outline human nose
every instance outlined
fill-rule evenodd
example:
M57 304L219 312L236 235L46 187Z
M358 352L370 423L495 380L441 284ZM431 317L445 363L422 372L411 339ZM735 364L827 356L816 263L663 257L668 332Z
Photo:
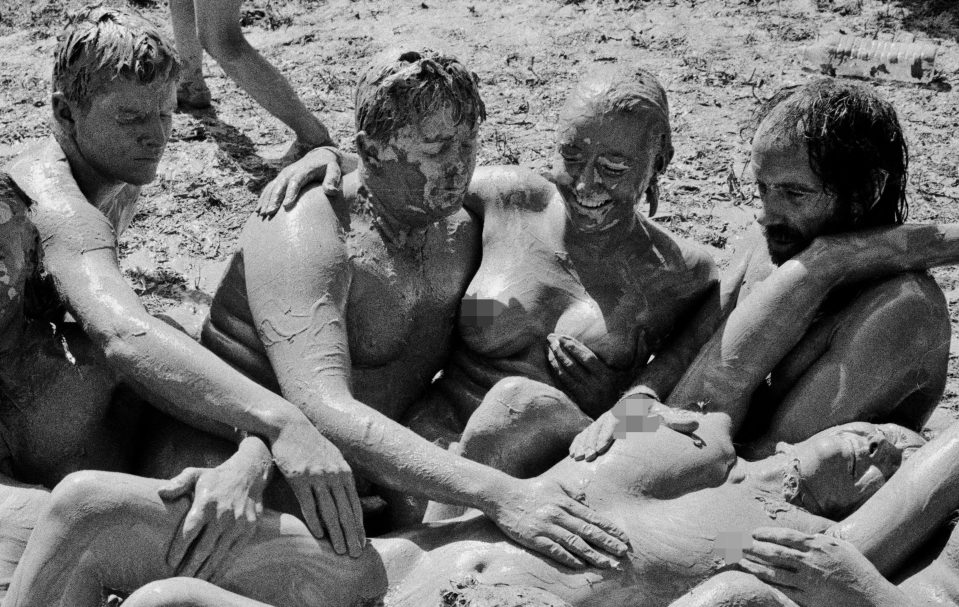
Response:
M164 147L169 135L169 129L161 116L147 121L139 135L138 142L144 147L156 149Z
M587 162L578 176L575 187L576 194L579 196L587 196L595 190L597 185L603 185L597 174L594 166L592 162Z

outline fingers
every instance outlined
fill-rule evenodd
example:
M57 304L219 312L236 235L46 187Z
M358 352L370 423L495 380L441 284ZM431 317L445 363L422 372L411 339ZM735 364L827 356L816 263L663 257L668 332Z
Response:
M301 508L303 519L308 528L314 537L321 540L325 535L323 527L317 514L318 510L312 487L308 485L302 487L298 482L290 481L289 484L293 489Z
M594 545L601 546L612 554L621 557L626 555L628 549L629 541L628 535L615 524L574 499L572 495L570 500L562 505L568 516L562 517L559 522L567 529L581 534L588 539ZM564 491L570 492L563 486Z
M573 569L581 569L585 568L585 564L553 540L543 537L537 537L530 543L529 547L549 557L553 560Z
M754 541L750 546L743 548L743 552L744 558L753 562L760 564L769 565L793 571L796 571L802 562L803 555L801 552L773 543Z
M786 592L791 591L798 591L798 578L794 572L767 565L757 563L744 559L739 562L739 566L749 573L754 575L763 582L773 585ZM792 594L789 598L793 598Z
M354 511L352 503L342 485L335 485L331 491L338 515L338 522L343 532L349 556L356 558L362 553L363 545L360 539L362 527L362 511Z
M315 177L313 173L300 173L289 179L286 185L282 205L284 209L288 210L292 208L296 205L300 193L305 186L313 181Z
M601 371L605 364L587 347L581 342L570 336L566 335L557 335L558 342L567 354L576 361L590 370L596 372Z
M778 544L784 546L803 552L807 551L812 547L811 543L817 536L786 528L761 527L752 532L753 539L762 542Z
M676 409L664 406L663 407L654 409L655 413L659 414L666 426L675 431L684 434L690 434L696 431L699 427L698 415L694 412Z
M597 567L604 568L621 568L619 561L603 554L591 546L579 535L569 530L559 526L554 526L550 531L550 539L557 543L569 554L584 562Z
M324 486L312 488L312 490L319 506L319 512L334 550L336 553L341 555L346 554L347 549L337 510L333 499L330 494L330 490Z
M618 420L612 413L608 412L599 417L575 438L570 447L570 456L577 461L592 461L610 449L615 439L614 433Z
M340 195L342 178L342 170L338 162L335 161L326 166L326 174L322 185L324 193L329 197Z
M564 350L562 345L554 338L548 338L547 356L553 372L556 378L568 388L578 387L586 382L585 369L577 362Z
M187 495L192 492L202 471L201 469L189 467L185 469L158 489L158 494L161 499L168 500L173 500Z
M262 217L267 218L274 216L280 207L280 202L284 194L286 181L282 177L282 172L278 177L268 183L260 197L257 210L257 214Z
M346 475L345 482L345 488L346 494L349 499L352 510L355 515L357 522L357 531L361 550L366 546L366 539L365 530L363 522L363 517L362 504L357 491L353 474L350 472Z
M182 562L193 543L202 530L203 513L203 506L195 500L193 505L182 521L167 552L167 564L179 571L182 566Z
M199 538L193 545L192 550L188 551L185 562L181 563L176 572L176 576L197 577L201 568L207 560L213 557L217 550L217 544L220 538L220 534L216 532L215 523L204 526Z

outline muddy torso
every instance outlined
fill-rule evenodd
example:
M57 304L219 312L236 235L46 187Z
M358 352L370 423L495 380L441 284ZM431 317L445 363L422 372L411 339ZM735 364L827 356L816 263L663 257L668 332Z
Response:
M695 262L698 253L641 218L635 233L611 254L595 258L569 251L565 205L553 186L536 176L520 182L526 190L517 191L515 180L503 179L495 172L514 170L494 167L478 170L472 188L481 180L505 184L502 192L484 191L483 259L467 290L459 323L460 342L440 386L458 402L461 417L468 417L494 383L507 376L523 376L555 386L546 355L548 333L567 334L581 341L611 367L626 368L643 365L693 306L706 288L709 272Z
M387 245L365 212L354 209L344 235L352 278L347 302L346 321L352 369L353 395L360 401L396 419L424 390L446 361L458 306L464 289L479 260L479 227L467 211L463 211L430 227L420 246L398 249ZM204 344L253 378L274 389L279 389L275 374L267 358L264 343L279 337L265 324L256 327L247 302L242 253L237 253L215 297L203 338Z
M586 504L627 531L632 547L626 571L589 569L581 572L562 568L507 541L487 518L407 532L385 541L373 540L389 568L391 580L404 580L391 591L392 604L401 607L426 604L429 597L468 575L485 584L506 584L542 588L577 606L628 605L638 607L663 607L738 558L737 549L753 529L763 526L785 526L809 532L823 531L830 522L783 503L780 496L764 494L742 482L734 450L704 427L705 448L696 447L688 437L661 428L652 439L648 436L617 441L607 454L591 463L564 460L545 475L562 480L570 488L584 491Z
M2 265L0 301L4 347L0 357L0 436L3 440L6 460L3 467L21 481L52 486L68 473L83 469L128 470L128 439L132 429L124 426L130 417L112 418L109 410L117 380L76 323L63 323L63 307L58 298L51 279L42 271L42 252L39 246L41 233L29 220L30 212L18 190L6 176L0 177L0 219L10 215L7 221L0 222L0 250Z

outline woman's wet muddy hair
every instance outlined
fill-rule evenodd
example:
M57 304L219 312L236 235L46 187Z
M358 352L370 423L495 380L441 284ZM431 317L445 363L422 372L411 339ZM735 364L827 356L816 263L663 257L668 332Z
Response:
M173 81L179 76L180 64L174 46L153 24L134 14L97 5L84 7L69 17L67 25L57 40L53 73L53 91L63 93L70 102L84 104L98 87L118 77L125 77L145 85L157 81Z
M810 167L823 183L826 190L837 196L850 227L863 228L904 223L907 217L906 185L908 173L908 150L896 112L892 105L878 96L872 87L826 78L795 89L780 91L764 104L757 117L757 124L765 126L764 132L775 137L802 138L808 149ZM881 188L879 199L875 199L876 188Z
M632 65L626 65L591 71L583 76L571 96L586 100L595 105L599 112L642 116L644 120L652 119L660 128L658 135L660 146L656 158L653 175L646 196L649 207L648 215L652 217L656 212L659 197L658 176L663 173L674 155L669 118L669 110L666 91L656 76L645 69Z
M416 51L389 51L379 56L362 75L357 86L355 98L357 132L363 131L370 137L385 141L402 127L414 123L423 117L447 105L452 109L454 125L466 124L473 128L486 118L485 106L479 94L478 79L455 58L432 50L425 49Z

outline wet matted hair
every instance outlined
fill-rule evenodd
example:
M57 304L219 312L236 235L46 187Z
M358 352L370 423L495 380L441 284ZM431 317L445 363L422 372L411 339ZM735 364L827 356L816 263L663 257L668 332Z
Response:
M391 50L377 56L361 76L355 93L356 119L356 132L364 131L369 137L384 141L400 129L445 106L451 108L455 125L464 124L474 127L486 118L485 106L479 94L477 77L454 57L429 49L414 50Z
M780 91L764 104L757 117L758 126L768 134L791 141L801 138L808 150L810 167L823 183L826 190L836 195L842 212L851 227L862 228L905 223L908 213L906 186L908 171L908 148L895 109L870 86L826 78L796 88ZM883 186L878 201L874 198L877 184Z
M70 15L56 47L52 81L53 91L63 93L69 101L83 105L98 88L118 77L128 78L144 84L160 81L174 80L179 76L180 63L173 44L150 22L135 14L98 5L85 7Z

